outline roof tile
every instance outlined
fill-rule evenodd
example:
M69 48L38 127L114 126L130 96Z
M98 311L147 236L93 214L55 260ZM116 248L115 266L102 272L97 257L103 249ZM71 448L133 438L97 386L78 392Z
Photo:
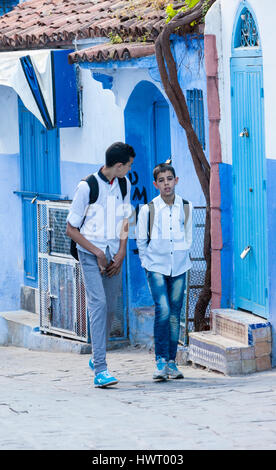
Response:
M0 18L0 50L19 49L28 47L35 48L46 47L50 45L58 47L64 43L73 42L74 38L106 37L111 33L120 34L125 41L130 34L135 42L142 35L147 34L147 39L153 41L164 25L166 14L164 8L159 9L154 6L158 3L147 0L46 0L29 0L19 4L10 12ZM175 6L182 6L184 2L172 1Z
M155 54L155 48L154 44L134 43L122 43L118 44L103 44L95 46L69 54L69 62L71 63L88 61L89 62L101 62L111 60L117 60L121 61L128 60L134 58L138 58L147 56Z

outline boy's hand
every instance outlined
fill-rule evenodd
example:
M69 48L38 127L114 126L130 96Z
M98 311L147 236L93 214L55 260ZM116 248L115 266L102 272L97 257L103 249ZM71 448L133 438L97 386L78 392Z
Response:
M113 261L111 261L108 265L106 269L106 273L108 277L111 277L115 275L119 274L125 255L126 254L125 251L121 251L119 250L117 254L114 257Z
M108 266L107 260L105 254L102 250L98 250L100 251L96 254L98 266L99 266L100 273L103 274L106 272L107 264Z

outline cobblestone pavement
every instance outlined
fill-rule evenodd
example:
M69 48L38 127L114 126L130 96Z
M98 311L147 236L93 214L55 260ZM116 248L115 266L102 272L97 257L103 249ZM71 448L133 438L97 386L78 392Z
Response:
M181 367L186 379L156 383L152 381L154 355L145 350L130 348L108 352L109 369L120 379L119 384L110 389L94 389L92 381L92 375L88 367L88 355L40 352L14 347L0 347L0 449L65 449L96 450L133 449L163 450L176 449L180 450L213 449L276 449L276 370L238 377L227 377L221 374L189 366Z

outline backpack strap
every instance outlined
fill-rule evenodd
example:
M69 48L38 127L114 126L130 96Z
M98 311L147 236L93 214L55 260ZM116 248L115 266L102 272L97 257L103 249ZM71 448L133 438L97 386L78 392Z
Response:
M189 201L183 199L183 205L185 217L185 221L184 224L186 228L186 226L189 218L190 212L190 208Z
M118 178L118 180L122 196L123 201L127 193L127 181L125 177L121 178Z
M99 192L99 185L97 179L94 174L90 174L85 178L82 179L82 181L86 181L88 183L90 190L89 200L89 204L92 204L96 202L98 198Z
M154 207L154 202L152 201L148 203L149 212L148 221L148 228L147 232L148 238L147 242L148 244L150 243L152 231L154 219L155 208Z

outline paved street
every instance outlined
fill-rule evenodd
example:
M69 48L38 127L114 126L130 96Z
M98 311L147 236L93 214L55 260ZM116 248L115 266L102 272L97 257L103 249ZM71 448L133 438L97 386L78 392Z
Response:
M129 348L108 353L109 369L121 380L116 387L103 390L93 388L90 370L87 366L89 356L76 354L40 352L14 347L0 347L0 449L78 449L82 450L147 449L151 450L188 449L276 449L276 370L240 377L228 377L199 368L183 367L185 380L154 383L151 378L154 359L153 354L145 350Z

